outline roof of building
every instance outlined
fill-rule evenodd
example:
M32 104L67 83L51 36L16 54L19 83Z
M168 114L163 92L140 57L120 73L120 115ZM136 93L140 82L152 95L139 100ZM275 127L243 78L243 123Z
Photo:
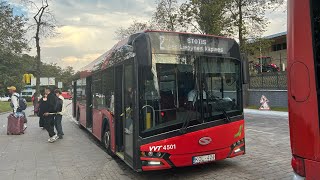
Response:
M264 38L269 39L271 39L279 37L286 35L287 35L287 32L282 32L274 34L264 37Z

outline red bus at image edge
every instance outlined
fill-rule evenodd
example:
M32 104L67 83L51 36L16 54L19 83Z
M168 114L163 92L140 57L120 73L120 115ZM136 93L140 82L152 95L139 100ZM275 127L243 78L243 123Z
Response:
M80 77L73 85L73 115L79 123L80 128L84 128L94 135L103 145L111 156L117 156L136 171L144 171L168 169L176 167L190 166L212 162L245 154L245 142L243 108L242 91L242 83L245 83L243 70L243 61L240 54L239 45L232 39L210 36L172 32L146 31L131 36L115 45L112 49L81 70Z
M292 166L295 174L293 179L309 179L311 180L320 179L320 120L319 116L320 104L320 0L290 0L288 3L288 32L287 36L288 52L288 85L289 117L290 135L292 154Z

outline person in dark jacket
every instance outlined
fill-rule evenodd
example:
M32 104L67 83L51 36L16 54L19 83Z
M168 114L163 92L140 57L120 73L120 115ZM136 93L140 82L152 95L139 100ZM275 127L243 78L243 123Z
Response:
M37 116L38 114L39 118L39 127L44 128L42 129L46 129L44 127L44 113L49 111L48 108L47 97L46 93L45 95L43 91L42 96L42 98L40 99L38 103L40 104L38 105L39 107Z
M55 117L55 128L56 128L59 139L63 139L63 135L64 135L61 122L62 120L63 111L64 107L63 109L64 98L62 97L62 93L58 88L57 90L56 88L55 93L58 98L57 111L57 113Z
M47 96L47 103L48 107L44 114L44 122L45 128L48 132L49 133L49 137L48 142L52 143L56 141L58 138L58 137L54 131L54 122L55 114L57 113L56 108L57 102L57 98L56 96L50 87L48 87L45 89L45 93Z

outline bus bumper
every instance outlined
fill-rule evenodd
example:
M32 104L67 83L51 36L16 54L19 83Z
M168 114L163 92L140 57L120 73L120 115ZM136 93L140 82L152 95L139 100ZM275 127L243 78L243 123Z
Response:
M245 154L245 144L241 144L241 145L218 150L205 152L188 154L174 155L165 154L162 158L156 158L142 157L140 158L142 162L142 170L145 171L161 170L168 169L176 167L181 167L198 165L203 164L210 163L228 158L232 158L241 155ZM210 155L215 158L214 159L214 160L202 163L197 163L193 162L195 157L207 156L205 155Z

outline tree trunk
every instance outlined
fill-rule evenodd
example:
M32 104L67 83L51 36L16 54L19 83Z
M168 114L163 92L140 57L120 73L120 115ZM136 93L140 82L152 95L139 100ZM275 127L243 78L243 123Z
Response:
M240 3L238 3L239 17L238 27L239 35L239 39L240 49L243 50L244 43L243 36L243 21L242 6L242 0L237 1Z
M35 97L34 99L36 103L38 102L38 98L40 94L40 85L41 69L41 53L40 42L39 33L40 29L40 25L38 22L37 26L36 37L35 35L36 45L37 52L36 61L36 91L34 97Z

